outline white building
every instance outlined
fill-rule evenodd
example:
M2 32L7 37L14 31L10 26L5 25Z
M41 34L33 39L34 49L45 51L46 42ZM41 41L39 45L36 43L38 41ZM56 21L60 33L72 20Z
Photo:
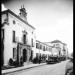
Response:
M45 43L51 46L52 46L52 55L63 56L67 56L67 50L68 52L67 45L66 44L61 42L62 41L56 40L55 40L51 42L47 42Z
M48 59L50 55L51 57L52 51L52 50L51 46L48 45L44 43L37 40L36 41L36 48L35 53L37 58L38 56L38 59L40 55L42 59L43 57L45 61L47 57Z
M27 19L27 15L26 11L24 7L23 8L21 7L20 11L19 16L15 14L15 13L8 9L9 10L2 11L1 18L2 16L1 25L1 46L2 44L1 48L2 64L4 66L9 64L9 61L11 57L12 59L17 61L19 65L21 60L21 57L23 58L22 60L24 63L28 63L29 62L36 57L40 58L38 57L41 56L41 58L45 58L43 59L49 58L49 56L57 54L60 55L68 54L64 52L67 52L67 45L64 44L64 45L59 41L55 41L50 43L50 45L46 43L41 42L37 40L36 41L35 28L28 23Z
M36 43L34 42L36 42L35 33L35 28L28 23L27 20L27 14L25 9L24 7L20 9L20 13L18 17L14 12L13 12L10 10L9 9L2 12L2 16L1 29L1 41L2 45L1 49L2 55L1 54L2 58L2 65L8 65L10 57L11 58L17 60L19 62L20 62L20 58L23 57L23 62L29 62L31 57L31 60L33 56L32 55L33 52L35 48Z

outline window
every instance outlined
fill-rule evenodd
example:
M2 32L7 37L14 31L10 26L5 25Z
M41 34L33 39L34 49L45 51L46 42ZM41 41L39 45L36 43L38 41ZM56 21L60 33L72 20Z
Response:
M13 22L14 25L16 23L14 19Z
M42 45L40 43L40 49L42 49Z
M36 43L36 48L38 48L38 43Z
M45 45L43 48L43 51L45 51Z
M17 52L16 48L13 48L13 58L16 59L17 57Z
M25 45L26 43L26 35L23 35L23 41Z
M4 29L1 29L1 39L5 40L4 39Z
M13 42L15 42L15 31L13 31Z
M34 47L33 43L33 39L31 39L32 47Z

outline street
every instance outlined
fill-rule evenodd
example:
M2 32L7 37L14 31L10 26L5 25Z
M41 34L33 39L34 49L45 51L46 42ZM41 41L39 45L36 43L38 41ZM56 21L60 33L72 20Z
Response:
M2 8L1 13L1 75L66 75L73 74L73 0L2 0L1 7Z
M25 70L19 71L14 73L8 74L4 74L7 75L65 75L65 68L67 61L62 61L62 62L55 64L49 64L38 67L33 68Z

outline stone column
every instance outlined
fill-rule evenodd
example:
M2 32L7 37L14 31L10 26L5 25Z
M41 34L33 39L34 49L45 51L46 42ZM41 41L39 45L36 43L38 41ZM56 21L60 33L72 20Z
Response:
M27 46L27 61L29 64L29 48Z
M27 62L29 63L30 58L31 54L31 52L30 47L27 47Z

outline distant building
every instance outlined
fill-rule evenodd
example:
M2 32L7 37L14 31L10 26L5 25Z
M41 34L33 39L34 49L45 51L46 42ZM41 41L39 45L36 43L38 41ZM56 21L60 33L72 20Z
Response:
M20 58L23 57L23 62L29 62L31 57L32 60L33 56L34 53L33 52L35 48L36 44L35 32L35 28L28 23L27 20L27 15L26 11L24 7L21 7L19 16L18 16L13 12L10 10L9 9L2 12L1 17L2 15L1 26L1 44L2 42L1 46L2 45L1 47L2 65L8 65L9 61L10 57L11 58L18 61L20 64Z
M67 45L66 44L61 42L62 41L56 40L49 42L44 42L47 44L51 46L52 46L52 53L53 55L57 54L57 56L67 56L67 50L68 52Z

